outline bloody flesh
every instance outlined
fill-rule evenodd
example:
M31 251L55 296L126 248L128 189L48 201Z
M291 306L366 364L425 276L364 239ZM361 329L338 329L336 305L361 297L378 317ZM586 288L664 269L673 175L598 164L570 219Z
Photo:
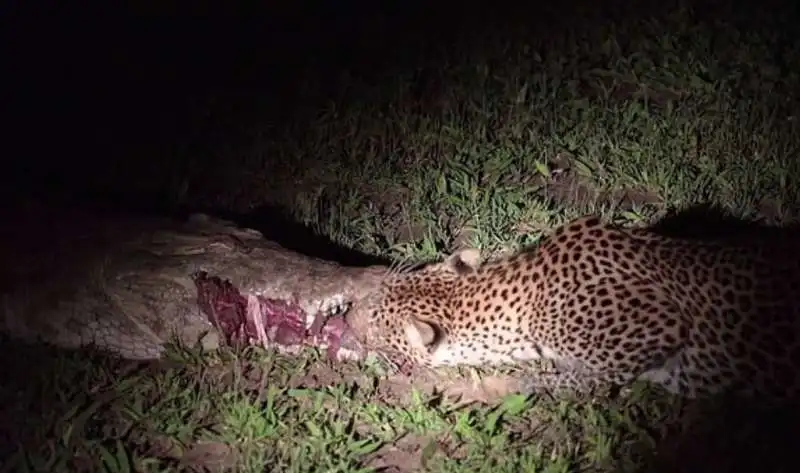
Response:
M344 342L352 350L353 338L350 334L342 316L327 317L317 316L314 325L314 330L308 330L306 326L307 315L298 304L288 301L268 298L255 295L244 295L229 281L200 272L192 276L197 288L198 305L208 319L224 336L229 345L238 347L255 344L265 347L276 346L292 347L302 345L326 347L330 358L337 359L337 355Z

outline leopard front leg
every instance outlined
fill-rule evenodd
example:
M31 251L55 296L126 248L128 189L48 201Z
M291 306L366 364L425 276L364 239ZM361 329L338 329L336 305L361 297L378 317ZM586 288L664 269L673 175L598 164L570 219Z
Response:
M532 373L522 384L523 390L529 393L545 391L569 391L586 393L601 390L624 388L641 378L674 390L675 380L672 362L685 346L692 322L669 297L650 284L627 280L625 284L581 286L570 296L575 298L573 306L581 307L580 302L595 300L598 305L605 300L614 302L605 306L614 308L601 313L593 313L594 306L583 306L580 313L564 313L556 323L557 329L541 339L540 352L557 366L555 372L549 371Z
M528 374L519 383L521 393L527 395L548 393L557 396L563 394L593 394L599 391L613 393L633 382L637 378L624 373L596 373L574 368L566 368L556 371L545 371Z

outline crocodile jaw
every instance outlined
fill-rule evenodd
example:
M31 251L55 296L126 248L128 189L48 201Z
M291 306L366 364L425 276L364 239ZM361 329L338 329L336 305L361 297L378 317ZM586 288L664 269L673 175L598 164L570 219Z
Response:
M191 277L197 288L198 304L202 312L230 346L258 345L267 348L277 348L280 352L296 353L308 346L325 349L329 358L336 360L365 358L366 352L351 332L342 315L344 304L327 304L323 313L309 315L297 302L265 297L254 292L243 293L229 281L199 271ZM314 320L325 320L323 325L312 330L310 326Z

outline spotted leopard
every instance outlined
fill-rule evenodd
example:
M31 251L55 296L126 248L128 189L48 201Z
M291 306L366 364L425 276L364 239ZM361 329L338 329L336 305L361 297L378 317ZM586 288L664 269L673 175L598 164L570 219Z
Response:
M799 389L800 343L800 243L785 239L764 244L745 239L730 238L713 242L665 237L646 229L627 229L607 224L597 217L583 217L559 227L536 247L497 260L482 262L480 251L471 248L452 254L446 260L414 270L391 272L379 288L352 308L346 319L362 343L397 360L430 367L463 365L484 366L521 363L537 359L551 360L558 370L531 375L525 383L525 391L587 391L603 386L625 386L640 378L661 385L669 391L690 398L732 391L749 395L794 396Z

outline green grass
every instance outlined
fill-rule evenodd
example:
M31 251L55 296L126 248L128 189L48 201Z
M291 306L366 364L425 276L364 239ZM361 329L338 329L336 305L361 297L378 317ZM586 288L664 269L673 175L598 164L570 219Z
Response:
M687 9L676 9L668 18L586 25L579 21L547 39L535 39L511 28L465 33L460 50L440 50L418 76L407 72L349 78L330 101L313 109L313 120L288 123L284 134L270 139L254 137L237 152L218 152L200 175L164 175L175 203L215 203L237 211L275 202L287 206L300 221L339 243L365 253L419 260L438 258L461 245L477 246L492 253L532 244L548 229L580 214L595 213L624 224L649 224L668 212L704 203L716 204L738 216L778 222L792 220L799 202L798 119L792 93L797 90L800 55L796 43L785 42L786 24L750 15L745 21L733 15L703 21ZM102 360L87 365L82 355L67 355L43 372L33 403L47 407L40 422L28 426L35 441L15 457L31 471L179 471L221 465L240 471L369 471L383 464L399 465L398 471L508 471L555 472L632 470L642 465L666 434L668 422L679 418L679 404L639 387L622 400L511 398L495 406L457 408L447 401L419 394L400 401L376 388L379 383L347 375L358 368L328 367L346 372L335 382L293 383L297 375L325 362L290 359L255 352L198 357L179 368L120 376ZM479 35L480 45L463 46ZM185 172L180 162L170 167Z
M509 32L483 34L481 46L442 52L425 74L400 73L347 82L340 95L272 141L260 138L257 145L241 153L241 168L229 185L262 190L242 196L215 196L229 206L244 209L272 200L286 204L300 220L334 240L362 251L400 257L429 258L446 252L468 228L468 242L493 251L506 245L531 244L541 231L581 213L600 213L631 224L652 221L668 210L713 202L737 215L781 220L798 199L796 147L798 128L791 91L796 87L797 50L783 44L778 25L758 35L724 21L699 22L684 8L662 22L642 21L563 31L561 36L544 41ZM206 196L207 189L189 181L182 197L191 201L192 190ZM265 180L265 168L278 179Z
M94 471L115 472L138 471L186 471L190 468L229 468L244 472L271 471L372 471L383 464L395 464L409 472L423 467L431 471L518 471L565 472L616 464L613 456L622 449L632 450L648 437L639 427L639 416L631 400L615 406L511 395L498 404L460 407L439 396L423 394L413 388L401 402L398 392L386 392L369 385L351 369L324 367L339 372L337 384L299 382L291 376L325 362L286 358L254 350L244 353L222 352L205 358L203 363L130 371L120 378L120 362L90 357L92 369L87 371L87 355L79 353L65 354L41 372L41 378L22 392L32 412L46 406L39 424L27 430L27 445L40 445L18 450L12 461L16 471ZM640 390L631 399L648 396Z

